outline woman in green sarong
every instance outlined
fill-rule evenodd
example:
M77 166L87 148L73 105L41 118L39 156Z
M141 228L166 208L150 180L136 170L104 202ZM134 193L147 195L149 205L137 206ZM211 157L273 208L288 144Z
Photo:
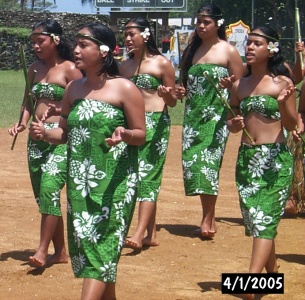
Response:
M29 136L28 143L28 163L30 176L33 192L41 214L40 239L39 246L35 254L29 257L29 264L35 267L44 267L51 264L68 262L68 255L65 247L63 218L61 213L60 196L62 190L66 182L67 163L66 156L67 152L66 145L57 145L42 141L33 140ZM32 94L35 105L35 114L38 118L42 118L47 111L49 116L45 118L44 126L48 129L58 127L63 96L65 88L69 81L83 77L81 72L75 68L73 61L72 49L67 41L64 37L62 28L57 21L47 19L34 24L31 35L34 50L38 59L30 65L28 73L29 77L34 83L32 90ZM21 122L14 125L9 131L10 135L14 135L25 130L28 122L33 113L28 105L24 111ZM48 255L48 250L51 239L54 246L54 255ZM51 114L50 105L53 109Z
M140 90L143 96L145 106L146 130L146 143L139 148L139 188L137 201L139 202L138 211L138 223L135 232L125 242L126 246L136 249L140 249L144 246L158 246L159 244L156 235L156 221L157 199L159 194L168 145L170 129L170 119L167 108L168 106L172 107L176 106L175 83L175 73L170 61L159 52L151 31L149 22L145 19L140 18L136 18L127 21L125 28L125 42L127 49L130 53L130 57L120 65L120 72L122 76L133 81Z
M219 189L219 173L229 132L226 125L227 109L211 85L203 75L206 71L216 86L220 88L220 81L233 75L236 80L241 77L244 69L241 58L235 47L226 42L225 27L221 11L216 5L208 4L198 10L196 29L191 42L185 50L182 59L182 76L184 86L176 89L180 99L184 96L184 87L186 88L186 98L183 126L182 149L182 159L185 194L189 196L199 195L202 207L202 217L200 227L196 232L203 237L212 238L217 231L215 219L215 207ZM228 98L228 91L223 89L223 97Z
M292 131L295 127L297 118L296 109L296 101L294 83L281 55L281 49L278 35L273 29L266 27L259 27L249 32L246 48L246 57L248 68L248 74L234 84L231 93L230 101L237 114L236 118L229 113L227 122L229 130L235 133L246 128L254 142L250 141L247 135L243 133L236 166L236 179L239 196L241 211L244 221L246 234L253 237L252 253L249 273L261 273L265 267L267 272L273 273L278 271L275 252L275 239L279 222L289 195L292 182L293 170L293 159L287 144L284 130ZM247 295L247 299L254 299L254 295Z
M138 181L138 146L145 142L145 124L143 99L140 92L132 82L119 76L118 68L112 54L116 45L116 40L112 31L104 25L95 23L88 23L77 33L74 53L76 67L85 72L86 76L82 79L71 82L66 89L60 123L58 128L51 130L45 129L39 120L31 123L31 136L40 139L55 143L63 143L68 139L68 152L67 159L68 163L67 186L68 210L67 222L69 251L73 270L76 277L84 278L81 299L115 299L115 285L117 273L117 267L126 236L131 222L136 201Z

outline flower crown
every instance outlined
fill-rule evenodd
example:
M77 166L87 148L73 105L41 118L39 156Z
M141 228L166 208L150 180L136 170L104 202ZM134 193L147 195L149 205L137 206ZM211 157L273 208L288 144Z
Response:
M108 53L110 49L109 47L102 42L90 35L78 33L76 36L76 37L80 37L85 38L91 40L97 44L99 45L99 47L101 54Z

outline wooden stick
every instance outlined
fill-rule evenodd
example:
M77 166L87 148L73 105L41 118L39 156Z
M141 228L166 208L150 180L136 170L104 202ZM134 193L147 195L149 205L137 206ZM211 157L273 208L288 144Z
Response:
M296 30L296 34L297 40L298 42L302 42L301 34L300 23L299 10L297 6L295 9L295 16ZM299 56L301 71L302 71L304 66L303 57L303 52L299 52L298 54Z
M26 105L29 100L27 99L31 93L31 89L33 85L35 77L35 76L37 72L38 71L34 70L34 74L31 81L29 88L30 89L29 91L26 83L26 92L23 98L18 125L18 128L21 124L22 120L26 106ZM23 71L26 72L25 74L26 81L28 81L28 77L26 64L24 54L23 48L21 45L19 49L20 51L20 56L23 67ZM17 139L18 133L18 131L14 137L13 142L11 146L11 150L13 150ZM32 111L32 116L36 115L35 114L34 109L34 104L33 104ZM32 99L32 104L33 102L33 100Z
M22 63L25 80L26 86L26 93L27 91L26 100L27 104L31 105L30 106L32 117L33 121L36 121L35 111L33 97L32 97L30 81L29 82L28 74L25 57L24 51L22 45L19 46L21 62Z
M18 124L18 128L21 124L24 113L26 105L26 95L24 95L21 107L19 120ZM18 133L18 131L14 137L13 142L11 148L12 151L14 148L15 143L17 139ZM33 86L33 82L34 82L35 75L37 72L38 71L34 70L34 75L31 82L31 86Z
M212 80L207 72L204 72L203 74L204 76L209 82L212 86L219 97L222 101L223 103L228 109L233 116L236 117L236 115L235 113L228 102L223 96ZM243 128L244 133L245 133L251 142L252 143L254 143L254 141L250 134L249 133L246 129L247 128Z
M179 83L181 87L183 85L182 80L181 64L181 58L180 43L180 35L178 31L177 33L177 37L178 53L178 58L179 62L178 66L179 74Z

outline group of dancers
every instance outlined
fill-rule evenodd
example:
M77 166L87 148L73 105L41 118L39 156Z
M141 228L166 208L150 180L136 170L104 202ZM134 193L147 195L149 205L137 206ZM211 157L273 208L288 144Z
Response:
M249 34L245 51L246 65L235 48L226 41L224 17L219 7L209 3L199 9L194 33L181 58L181 84L175 84L175 72L169 60L159 52L148 20L140 18L128 20L125 26L125 45L129 58L118 65L114 58L116 39L111 29L100 23L87 23L80 28L75 38L76 43L72 53L65 39L61 27L56 20L43 20L33 25L31 37L34 50L38 58L29 68L28 76L33 85L31 93L35 108L33 112L29 100L20 121L8 130L12 136L25 130L29 122L28 155L29 169L33 190L41 215L40 244L35 254L29 258L29 263L35 267L68 262L69 256L75 277L84 278L81 299L115 300L115 286L118 264L123 246L139 249L145 246L159 246L156 234L156 222L157 200L160 190L170 131L170 118L167 107L174 107L178 99L185 99L182 141L182 162L185 194L189 196L199 196L202 207L202 219L197 235L210 240L217 234L215 207L219 190L219 173L229 133L242 131L236 166L236 182L246 235L254 237L249 273L261 273L264 269L271 274L278 271L274 240L291 188L293 172L293 158L287 144L287 132L294 132L296 140L304 130L305 104L301 100L298 113L296 103L295 78L281 54L281 45L278 34L271 28L265 26L253 28ZM63 219L60 206L60 192L67 184L67 222L69 253L66 249ZM139 202L138 221L134 234L127 238L136 203ZM52 240L55 252L48 256L48 247ZM246 299L254 299L254 295L247 294Z

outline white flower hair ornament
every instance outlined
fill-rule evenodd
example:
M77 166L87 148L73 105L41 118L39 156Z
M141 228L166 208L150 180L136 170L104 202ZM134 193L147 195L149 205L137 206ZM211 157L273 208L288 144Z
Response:
M224 19L223 18L218 20L217 21L217 26L219 27L224 24Z
M278 42L274 42L273 44L273 42L269 42L268 47L267 45L267 49L268 49L270 53L277 53L279 50L279 44Z
M145 28L145 30L139 34L143 37L143 38L145 42L146 42L148 38L150 35L150 33L149 28Z
M51 34L50 35L50 36L53 40L54 42L59 43L60 41L60 36L56 35L53 33Z
M101 54L108 53L109 51L109 47L106 45L100 45L100 48L99 46Z

